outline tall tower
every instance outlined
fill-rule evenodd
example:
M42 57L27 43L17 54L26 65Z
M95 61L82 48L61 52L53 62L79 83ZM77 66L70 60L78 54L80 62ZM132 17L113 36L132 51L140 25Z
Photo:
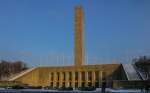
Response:
M75 43L74 56L75 54L74 58L75 66L79 66L84 65L85 56L84 53L84 15L83 10L81 6L77 6L76 8L75 6Z

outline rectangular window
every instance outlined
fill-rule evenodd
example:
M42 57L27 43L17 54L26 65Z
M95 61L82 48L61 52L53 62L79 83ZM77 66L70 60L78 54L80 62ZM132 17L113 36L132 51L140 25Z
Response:
M92 72L90 72L92 71L88 72L88 80L90 80L91 82L92 78Z
M85 81L85 72L82 72L82 81Z
M57 76L59 78L57 78L59 82L60 76L59 72L57 72Z
M65 73L66 72L61 73L63 74L63 80L64 82L66 77Z
M51 79L53 82L54 78L54 73L51 73Z
M95 74L96 81L99 81L99 71L96 71Z
M75 79L77 82L78 78L78 72L75 72Z
M69 78L70 82L72 79L72 74L73 73L69 72Z

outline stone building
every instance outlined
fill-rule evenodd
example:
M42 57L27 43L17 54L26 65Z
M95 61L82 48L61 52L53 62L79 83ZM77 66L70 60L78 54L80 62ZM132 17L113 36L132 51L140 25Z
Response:
M10 81L16 81L33 86L42 86L61 87L77 87L90 86L101 87L101 84L103 80L107 80L111 82L113 80L120 80L125 78L123 77L122 77L124 73L122 69L122 65L120 64L105 64L91 65L85 64L84 57L85 57L84 40L84 14L83 10L81 6L77 6L75 9L75 37L74 58L74 65L72 66L56 66L42 67L38 67L30 69L10 79Z

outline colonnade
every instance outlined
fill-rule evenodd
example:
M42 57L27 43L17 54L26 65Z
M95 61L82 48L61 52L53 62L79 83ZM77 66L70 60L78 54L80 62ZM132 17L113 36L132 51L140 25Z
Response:
M51 87L83 87L83 86L87 87L89 86L100 87L101 85L102 78L104 77L103 75L103 71L60 71L58 72L50 72L49 75L49 83Z

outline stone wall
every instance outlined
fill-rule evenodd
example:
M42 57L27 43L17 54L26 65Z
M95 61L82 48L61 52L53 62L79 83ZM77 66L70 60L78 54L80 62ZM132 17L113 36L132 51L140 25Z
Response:
M21 76L20 76L13 81L19 81L19 82L33 86L44 86L61 87L63 86L68 87L80 87L85 85L86 86L93 86L100 87L101 85L102 78L105 78L111 80L119 80L124 79L119 75L123 75L121 73L121 64L104 64L100 65L85 65L80 67L72 66L53 67L38 67L31 71ZM105 75L101 74L104 72L105 72Z

